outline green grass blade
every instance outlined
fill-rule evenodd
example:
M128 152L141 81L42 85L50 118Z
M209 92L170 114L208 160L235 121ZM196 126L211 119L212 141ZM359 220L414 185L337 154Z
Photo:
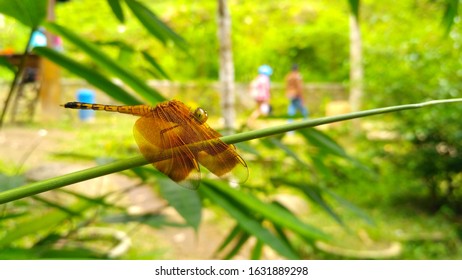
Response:
M121 23L124 23L125 19L121 5L120 1L123 1L121 0L107 0L109 5L110 6L113 13Z
M21 223L17 224L14 230L8 231L0 240L0 248L8 245L12 242L23 237L31 234L35 234L40 231L47 230L60 224L65 220L74 215L69 213L80 213L85 210L93 206L89 202L79 201L68 207L70 212L64 212L58 209L52 210L45 214L32 215L26 220Z
M181 48L182 50L186 51L186 43L182 37L177 34L169 27L164 23L150 10L138 1L134 0L124 0L133 13L146 29L154 36L159 39L162 43L167 44L168 41L171 41Z
M157 180L162 197L166 199L169 203L185 220L187 224L193 227L196 232L201 221L201 213L202 207L200 198L197 192L192 191L181 187L176 183L168 178L159 178Z
M141 102L126 91L120 87L116 85L111 81L92 68L86 66L70 58L65 56L59 52L45 47L36 47L33 51L41 56L45 57L50 60L76 75L81 77L97 88L103 91L108 95L117 100L125 104L140 104Z
M239 226L240 225L236 225L229 233L225 238L223 241L216 250L215 253L216 254L217 254L226 248L239 233L243 231L242 230Z
M274 180L276 180L285 185L301 190L306 196L308 198L320 207L330 216L338 223L343 226L346 226L341 218L325 200L322 193L321 189L315 186L306 183L296 182L283 178L279 178Z
M34 29L38 27L46 17L48 0L22 0L18 1L4 0L0 0L0 13L12 17L25 25Z
M255 236L263 242L267 244L282 256L283 256L289 259L299 259L299 256L294 252L283 242L274 235L260 224L254 219L248 216L243 212L237 206L232 204L227 198L223 197L220 193L216 192L213 187L203 187L199 189L202 194L212 200L215 204L219 205L229 213L239 224L242 229Z
M160 74L162 77L167 79L170 80L170 78L168 75L157 62L148 52L144 51L143 50L142 54L145 59L156 71L156 72L160 73Z
M243 246L249 239L251 237L250 234L244 231L240 231L238 237L237 235L237 240L234 244L230 251L222 258L225 260L229 260L236 256L242 248Z
M92 58L93 62L97 64L104 69L121 80L138 94L150 103L154 104L161 101L166 100L161 94L124 68L111 58L104 53L95 45L62 26L53 23L49 23L45 26L52 32L61 36L76 46L82 51Z
M16 67L11 64L6 58L7 57L0 57L0 67L4 67L9 70L13 73L16 73L17 70Z
M263 251L263 247L264 243L259 240L257 240L257 241L253 248L251 252L251 256L250 259L253 260L257 260L261 259L261 258Z
M302 222L295 216L291 213L273 204L268 204L263 202L259 199L247 193L230 188L226 185L216 182L210 182L208 181L204 184L209 187L217 190L231 200L239 204L244 208L254 213L257 213L266 219L271 221L281 226L309 239L316 240L320 239L325 240L329 239L327 235L318 229L312 226Z
M307 129L301 129L297 131L308 141L315 146L329 153L343 158L350 159L350 158L344 149L334 141L334 140L324 133L320 131L313 128L309 128Z

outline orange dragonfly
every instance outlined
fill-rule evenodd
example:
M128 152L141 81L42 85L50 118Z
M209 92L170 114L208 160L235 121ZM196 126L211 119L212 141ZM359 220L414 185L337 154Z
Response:
M93 110L101 110L141 116L136 122L133 129L134 137L143 156L160 171L179 184L190 189L198 189L200 182L200 168L199 163L217 176L222 177L230 173L238 177L240 182L244 182L248 176L248 170L246 162L236 151L235 146L227 144L220 140L221 134L209 127L206 123L208 116L205 110L198 108L192 112L183 102L175 100L160 103L155 107L147 105L124 106L108 105L74 102L69 102L63 105L65 108Z

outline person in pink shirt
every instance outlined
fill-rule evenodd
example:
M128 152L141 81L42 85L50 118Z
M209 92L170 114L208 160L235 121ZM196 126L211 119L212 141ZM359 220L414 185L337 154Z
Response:
M258 68L258 76L251 82L250 89L250 93L255 101L257 106L250 116L247 123L251 123L255 120L260 116L268 116L271 112L270 100L271 96L270 83L270 76L272 75L273 71L271 67L267 65L263 65Z

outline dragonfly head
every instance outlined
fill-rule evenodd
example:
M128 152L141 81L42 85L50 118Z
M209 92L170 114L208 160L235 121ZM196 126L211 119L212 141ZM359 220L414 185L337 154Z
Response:
M207 112L203 109L199 107L193 113L194 118L201 124L205 123L207 121L208 117L208 116Z

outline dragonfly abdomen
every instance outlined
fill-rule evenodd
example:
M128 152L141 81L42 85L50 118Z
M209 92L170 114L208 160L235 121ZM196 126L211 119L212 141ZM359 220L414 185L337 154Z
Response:
M153 107L146 105L123 106L113 105L94 104L90 103L74 102L69 102L63 105L66 108L88 110L104 111L124 113L125 114L130 114L139 116L143 116L149 113L153 110Z

